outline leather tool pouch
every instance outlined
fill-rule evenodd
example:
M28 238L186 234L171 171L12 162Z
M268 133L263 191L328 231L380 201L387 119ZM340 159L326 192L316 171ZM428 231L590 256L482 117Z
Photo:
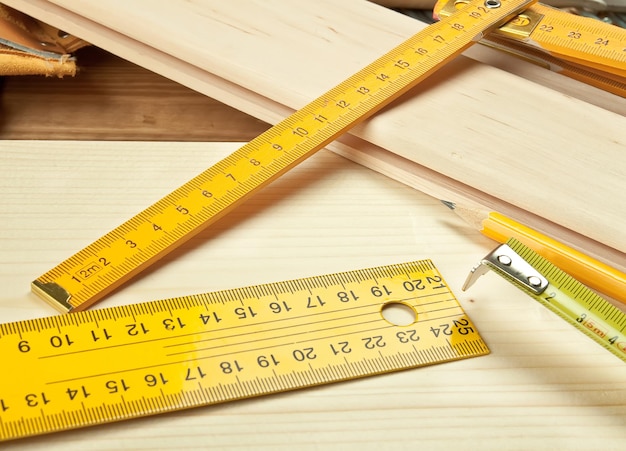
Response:
M0 4L0 75L41 75L62 77L67 75L74 76L77 69L73 52L89 44L58 29L43 23L4 5Z

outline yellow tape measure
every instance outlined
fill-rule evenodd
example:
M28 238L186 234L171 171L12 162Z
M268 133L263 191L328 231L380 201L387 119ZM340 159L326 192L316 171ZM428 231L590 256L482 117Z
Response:
M349 128L389 103L464 50L487 31L502 24L535 0L475 0L452 17L428 27L238 150L212 167L34 281L32 290L63 312L81 310L92 304L168 252L221 217L259 189L334 139Z
M483 259L480 264L472 270L463 288L464 290L473 284L477 277L483 274L486 269L491 269L513 283L546 307L621 359L626 361L626 314L516 239L512 238L505 244L501 245Z
M622 28L593 19L572 14L545 5L535 4L489 35L486 40L501 48L526 57L532 61L541 61L554 70L572 78L577 79L626 98L626 29ZM448 17L467 3L467 0L441 0L435 5L434 13L440 17Z
M428 260L407 263L125 306L0 325L0 350L5 371L0 372L0 439L9 439L278 392L486 354L489 350L434 265ZM412 313L407 321L387 320L385 309L400 303Z

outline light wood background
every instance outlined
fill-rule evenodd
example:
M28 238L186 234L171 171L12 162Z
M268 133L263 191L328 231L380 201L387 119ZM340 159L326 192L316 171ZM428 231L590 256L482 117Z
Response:
M376 116L329 145L330 149L361 158L368 166L400 179L409 165L415 187L423 190L434 177L447 177L436 186L454 181L457 197L448 200L459 201L467 196L467 186L484 194L479 203L513 217L622 269L626 266L626 242L621 227L626 209L621 193L626 173L623 123L626 100L589 87L521 60L484 64L463 55ZM272 124L308 102L421 29L425 24L365 0L318 1L195 0L162 2L110 0L105 4L94 0L76 2L65 0L4 0L8 4L123 57ZM400 163L388 165L375 152L400 157ZM431 189L430 193L444 199L448 192ZM426 168L428 177L415 175Z
M7 77L0 81L3 86L0 107L0 139L130 140L191 141L248 141L270 127L261 121L116 56L97 47L88 47L77 52L80 71L76 77L44 78L39 76Z
M472 230L435 199L324 150L100 304L102 307L425 258L432 258L493 352L488 356L311 389L22 440L2 445L9 450L214 449L465 449L477 450L530 449L622 449L626 438L626 365L495 275L488 274L466 293L460 289L468 271L496 245ZM29 292L30 281L236 148L238 144L207 141L244 141L266 128L265 124L94 49L93 59L83 78L60 80L30 78L3 80L0 122L0 210L0 320L7 322L54 314L50 308ZM177 101L164 101L156 94L164 92ZM79 139L87 141L43 141L39 139Z
M470 268L495 245L468 227L436 200L327 151L322 151L137 279L101 303L102 307L425 258L433 259L493 352L488 356L306 390L17 441L8 445L13 450L205 449L622 449L626 436L626 365L494 274L486 275L467 293L459 290ZM0 226L0 316L4 322L53 314L50 308L28 291L30 281L237 147L231 143L178 143L30 141L1 141L0 146L2 220Z

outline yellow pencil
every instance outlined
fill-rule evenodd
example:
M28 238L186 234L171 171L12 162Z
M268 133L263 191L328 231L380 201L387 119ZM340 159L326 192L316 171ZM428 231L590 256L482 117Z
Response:
M626 304L626 274L557 241L509 218L499 213L482 211L465 207L446 201L441 202L453 210L457 215L476 228L484 235L500 243L504 243L512 236L585 285L616 300Z

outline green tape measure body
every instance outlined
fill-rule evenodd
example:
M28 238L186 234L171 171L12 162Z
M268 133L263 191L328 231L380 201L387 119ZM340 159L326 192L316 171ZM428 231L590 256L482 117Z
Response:
M626 361L626 314L590 289L517 240L511 238L506 244L549 281L542 293L537 294L521 285L514 279L505 276L532 297L559 316L621 359ZM503 276L502 272L496 271Z

